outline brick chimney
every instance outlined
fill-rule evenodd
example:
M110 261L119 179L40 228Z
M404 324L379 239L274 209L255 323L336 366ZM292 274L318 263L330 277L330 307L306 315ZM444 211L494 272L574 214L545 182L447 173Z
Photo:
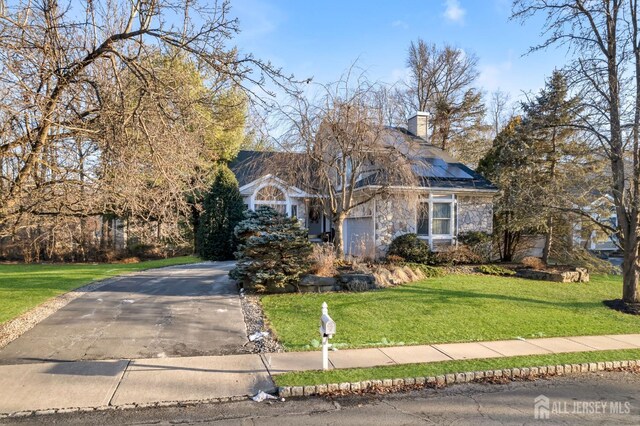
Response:
M428 113L420 111L417 111L415 115L408 119L407 125L408 131L414 135L427 140L428 122Z

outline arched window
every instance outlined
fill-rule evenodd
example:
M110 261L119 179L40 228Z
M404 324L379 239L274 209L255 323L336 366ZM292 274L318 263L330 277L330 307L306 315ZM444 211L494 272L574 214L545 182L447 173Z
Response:
M265 186L258 191L255 197L255 201L274 201L285 202L286 198L283 192L278 188L274 186Z
M261 206L269 206L282 213L287 215L287 199L285 193L277 187L272 185L270 186L266 186L258 190L254 198L255 210Z

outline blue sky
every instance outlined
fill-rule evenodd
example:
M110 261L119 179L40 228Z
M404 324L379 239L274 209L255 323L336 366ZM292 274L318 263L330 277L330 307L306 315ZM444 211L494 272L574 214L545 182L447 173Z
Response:
M317 1L271 0L232 0L232 15L239 17L242 33L234 40L241 51L250 52L263 59L268 60L301 78L314 77L315 81L322 83L334 81L355 61L366 70L370 79L392 83L405 76L406 52L410 42L419 38L439 44L448 43L476 54L479 58L480 85L487 93L499 88L517 97L523 91L537 91L554 69L565 63L565 51L549 50L524 56L529 47L540 42L541 19L531 20L524 25L510 20L510 0L368 0Z

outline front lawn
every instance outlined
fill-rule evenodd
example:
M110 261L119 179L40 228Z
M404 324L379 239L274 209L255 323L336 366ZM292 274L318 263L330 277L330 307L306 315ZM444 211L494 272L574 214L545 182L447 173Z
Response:
M265 313L279 339L287 350L312 350L317 347L319 338L318 325L322 301L328 302L329 313L337 323L337 334L331 341L338 348L350 348L495 340L502 339L633 333L640 333L640 318L613 311L602 304L603 300L621 298L622 282L619 276L591 276L591 283L577 283L565 284L501 277L473 275L449 275L386 289L360 293L297 294L263 296L262 301Z
M174 265L199 262L200 258L189 256L142 262L134 264L58 264L46 265L32 264L0 265L0 324L16 317L51 298L87 284L93 281L111 277L129 272Z

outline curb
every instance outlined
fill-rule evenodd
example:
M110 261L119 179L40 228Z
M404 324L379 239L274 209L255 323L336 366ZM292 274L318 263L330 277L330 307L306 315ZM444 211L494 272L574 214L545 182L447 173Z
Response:
M552 365L533 367L523 367L506 369L453 373L442 375L426 377L418 377L363 381L323 384L308 386L286 386L278 388L278 396L284 398L325 395L338 393L342 395L369 392L375 392L379 390L390 391L399 391L406 387L417 388L440 388L454 384L467 383L495 379L532 379L537 377L556 376L578 373L605 371L616 371L633 369L640 366L640 360L618 361L575 364Z
M95 407L76 407L53 409L46 409L30 410L7 413L0 413L0 420L14 418L19 418L57 414L80 413L110 411L118 411L131 409L150 408L179 407L183 407L194 406L200 404L234 402L247 400L248 395L240 396L218 398L198 400L170 401L164 401L148 403L134 403L119 405L107 405Z
M456 373L426 377L402 378L326 384L310 386L295 386L279 387L277 391L280 398L291 398L307 396L318 396L330 394L337 394L344 395L378 391L383 390L387 392L401 391L407 388L415 389L426 388L440 388L454 384L468 383L496 379L516 380L521 379L533 379L537 377L558 376L570 374L603 371L621 371L634 369L640 367L640 360L628 360L591 363L555 365L535 367L523 367L507 369ZM247 400L248 395L197 400L171 401L163 401L148 403L135 403L120 405L109 405L94 407L71 407L67 408L30 410L7 413L0 413L0 420L14 418L21 418L57 414L81 413L148 408L179 407L185 407L203 404L234 402Z

